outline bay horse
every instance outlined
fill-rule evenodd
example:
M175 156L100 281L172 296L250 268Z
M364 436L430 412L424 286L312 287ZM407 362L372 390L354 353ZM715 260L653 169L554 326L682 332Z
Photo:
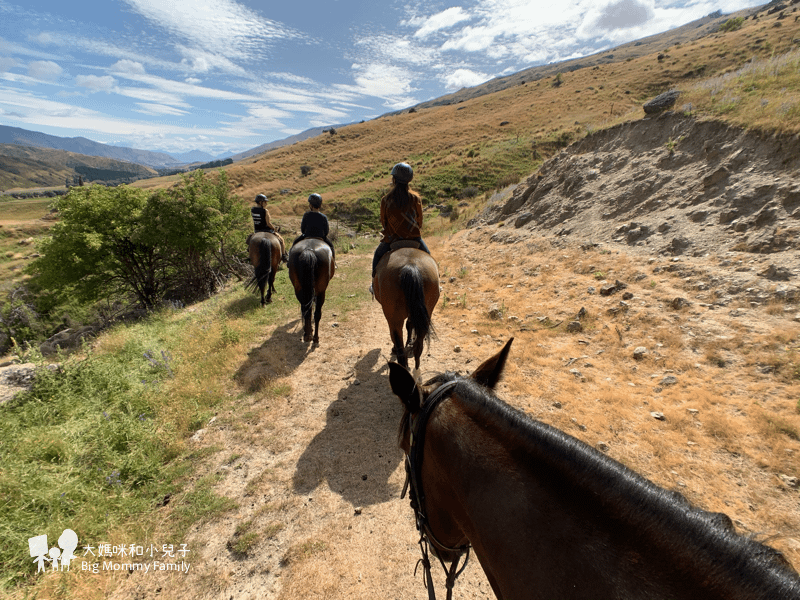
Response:
M422 550L429 595L433 587L427 553L429 547L445 566L449 598L461 556L473 549L497 598L552 600L644 599L653 600L800 600L800 577L778 551L735 532L731 520L723 513L710 513L691 506L681 494L665 490L588 445L505 404L491 392L502 373L513 337L500 352L479 366L469 378L447 372L421 384L402 366L390 362L390 384L405 408L398 441L404 452Z
M304 342L314 341L315 345L319 343L319 323L328 285L335 272L335 265L331 248L322 240L318 238L306 238L293 245L290 251L288 260L289 276L295 291L295 295L301 306L301 313L304 324ZM313 307L315 307L313 337L312 333L311 316Z
M437 263L428 253L413 247L399 247L383 256L376 267L376 274L373 280L373 290L375 298L381 305L390 330L390 336L393 343L393 353L400 365L407 367L406 346L412 347L415 364L415 371L419 371L420 359L425 342L429 341L434 331L431 316L439 297L439 276ZM405 321L407 338L405 346L403 340L403 325Z
M271 301L272 294L275 290L274 281L281 259L280 242L276 236L269 232L255 232L249 236L247 241L250 262L255 270L254 275L246 285L246 289L254 291L258 288L261 298L261 305L264 306Z

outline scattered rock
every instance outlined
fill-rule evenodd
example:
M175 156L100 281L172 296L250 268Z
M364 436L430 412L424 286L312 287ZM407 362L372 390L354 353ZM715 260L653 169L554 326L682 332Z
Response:
M671 307L675 310L679 310L682 308L687 307L691 304L687 300L681 297L675 297L670 303Z
M455 345L453 349L453 350L455 353L459 353L463 350L462 349L460 345Z
M674 385L678 383L678 379L675 376L671 375L667 375L661 380L660 385L665 386L670 386Z
M766 269L758 274L760 276L772 280L780 280L784 281L788 280L792 277L792 273L787 267L779 267L771 263Z
M661 113L673 107L681 93L679 90L672 89L657 96L643 105L644 112L649 115Z
M778 476L781 481L787 486L794 489L800 489L800 480L798 477L785 475L786 474L782 474Z
M666 419L665 415L661 412L651 412L650 414L654 419L662 421L666 421Z
M597 449L605 453L609 451L610 450L610 446L606 442L602 442L602 441L597 443Z
M645 357L648 353L648 351L646 347L636 347L633 353L633 358L636 360L641 360L645 358Z
M580 321L573 321L567 324L567 332L572 333L581 332L583 331L583 327Z

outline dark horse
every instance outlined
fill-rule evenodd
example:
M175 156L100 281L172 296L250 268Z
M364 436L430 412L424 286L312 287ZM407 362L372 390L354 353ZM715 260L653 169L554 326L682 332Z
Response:
M271 302L271 295L275 291L274 284L275 277L281 259L280 242L276 236L269 232L256 232L248 237L248 246L250 263L256 269L253 278L245 285L248 290L259 290L261 297L261 305Z
M327 287L335 272L335 266L331 249L323 240L316 238L307 238L293 245L289 253L288 265L289 269L289 276L294 288L296 297L301 305L301 313L304 324L304 342L312 341L311 313L314 306L314 322L313 343L319 343L319 324Z
M433 332L431 316L439 297L439 280L438 267L435 261L427 252L414 248L399 248L390 252L382 257L376 268L376 274L373 280L373 289L375 297L381 305L388 324L393 345L393 353L401 365L408 366L403 338L403 325L405 321L407 333L407 345L412 347L416 371L420 366L420 359L425 341L429 340Z
M506 600L527 599L800 600L800 578L778 551L736 533L730 519L724 514L707 512L691 506L682 495L661 488L588 445L552 427L532 419L502 402L491 392L503 371L511 341L496 355L484 363L467 379L448 372L420 385L406 369L390 362L390 385L405 407L399 439L407 465L425 565L428 543L440 559L457 565L460 554L472 547L497 597ZM457 574L453 566L448 573L448 595Z

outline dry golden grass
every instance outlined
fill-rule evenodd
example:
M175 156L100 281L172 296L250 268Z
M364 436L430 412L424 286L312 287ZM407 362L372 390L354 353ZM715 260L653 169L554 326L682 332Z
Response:
M454 304L438 308L437 325L459 328L471 354L487 355L498 341L515 335L511 362L498 395L532 415L606 451L611 456L669 489L676 489L703 508L731 514L740 529L760 535L779 534L771 543L783 550L794 564L800 562L800 519L797 491L786 486L778 476L799 476L800 377L782 375L780 366L765 375L754 366L790 363L790 353L800 340L800 328L781 313L764 308L754 335L751 324L744 325L722 315L700 317L694 308L674 310L668 306L680 281L674 278L651 288L652 268L630 257L589 251L554 249L535 241L514 244L486 246L492 230L454 235L436 246L442 271L466 273L443 286L448 297L456 299L466 290L467 308ZM609 298L587 293L588 287L598 287L597 272L607 281L622 280L634 295L628 311L610 315L608 308L619 302L618 294ZM581 333L566 333L565 326L582 307L586 310ZM503 305L505 319L493 322L486 316L491 306ZM649 351L642 361L633 360L633 348L645 345ZM714 327L715 335L691 337L688 332ZM660 384L666 374L678 378L676 385ZM649 276L633 283L641 271ZM663 412L663 422L650 415Z

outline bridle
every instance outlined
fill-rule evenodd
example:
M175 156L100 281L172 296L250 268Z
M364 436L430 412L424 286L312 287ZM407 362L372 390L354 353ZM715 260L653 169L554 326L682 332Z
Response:
M433 391L414 420L409 412L409 450L405 462L407 478L401 496L402 500L410 486L411 492L410 504L415 513L416 526L421 535L419 541L422 557L416 565L422 565L425 573L425 584L428 591L429 600L435 600L428 549L431 542L440 549L457 554L449 569L442 558L437 554L446 576L447 600L451 600L455 581L467 566L471 547L468 543L454 549L440 542L430 528L427 517L424 492L421 480L421 473L426 426L428 419L435 408L460 381L456 379L443 384ZM465 555L464 563L459 569L458 567L462 555Z

